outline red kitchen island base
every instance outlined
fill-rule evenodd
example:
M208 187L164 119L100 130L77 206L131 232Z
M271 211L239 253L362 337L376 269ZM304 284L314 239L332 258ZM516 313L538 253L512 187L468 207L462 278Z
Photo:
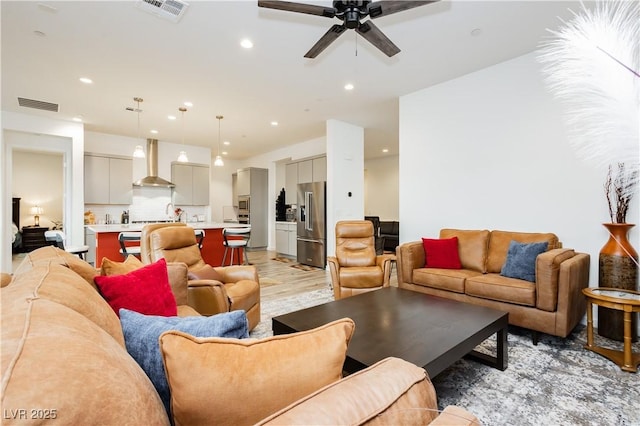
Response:
M95 246L95 256L93 259L89 258L87 260L94 263L96 268L101 268L102 258L107 258L111 260L118 261L124 260L120 252L120 245L118 239L119 233L125 231L140 231L143 225L88 225L86 236L86 244L90 246L90 251ZM205 236L201 250L202 257L206 263L212 266L221 266L224 252L222 229L229 226L226 224L208 224L208 226L197 226L197 229L205 229ZM240 264L245 254L241 251L239 256L234 256L234 264Z

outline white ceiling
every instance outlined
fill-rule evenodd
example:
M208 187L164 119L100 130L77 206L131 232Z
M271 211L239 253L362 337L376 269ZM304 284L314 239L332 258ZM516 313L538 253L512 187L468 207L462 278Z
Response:
M549 28L556 28L561 22L557 17L571 18L570 9L579 10L579 3L552 1L443 1L374 20L376 25L403 51L389 59L353 31L348 31L314 60L302 57L337 19L259 8L256 1L190 1L185 14L177 24L140 10L133 1L14 2L1 1L2 44L2 109L67 120L82 114L86 130L137 137L137 114L124 108L134 106L133 96L143 97L140 136L180 143L183 135L179 108L185 100L195 104L184 116L184 139L187 144L209 146L217 151L218 131L217 114L225 115L221 123L222 140L229 140L228 158L241 159L288 145L324 136L326 119L342 120L365 128L365 158L381 157L383 148L389 148L389 155L398 153L398 97L535 50ZM58 103L60 112L47 112L18 106L17 97ZM255 44L251 51L239 47L242 38L250 38ZM87 86L77 80L85 75L95 82ZM349 93L342 88L349 81L356 87ZM308 1L313 4L330 5L331 1ZM166 118L170 113L179 117L173 122ZM157 129L160 133L153 137L148 130ZM280 123L276 128L269 125L274 119ZM480 29L480 35L470 35L473 29Z

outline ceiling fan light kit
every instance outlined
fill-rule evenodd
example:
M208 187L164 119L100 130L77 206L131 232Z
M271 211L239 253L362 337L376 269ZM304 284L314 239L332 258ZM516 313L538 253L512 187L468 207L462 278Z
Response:
M341 0L333 1L333 7L329 7L284 1L258 0L258 7L308 14L330 18L337 18L344 22L332 26L303 57L310 58L315 58L348 29L353 29L364 38L390 58L401 51L371 20L438 1L439 0L415 1L379 1L373 2L369 0ZM368 17L371 19L365 21L361 20Z

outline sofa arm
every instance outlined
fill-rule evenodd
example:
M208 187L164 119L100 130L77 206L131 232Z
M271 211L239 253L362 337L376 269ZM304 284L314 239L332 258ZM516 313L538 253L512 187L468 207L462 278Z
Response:
M415 241L402 244L396 248L398 281L398 286L402 286L403 283L412 283L412 278L413 270L424 267L425 263L425 254L423 245L421 241Z
M256 267L249 265L236 265L234 266L214 267L213 269L220 274L223 279L224 283L234 283L241 280L249 280L259 282L259 279Z
M558 296L558 313L556 321L556 335L561 336L567 336L582 319L586 312L586 299L581 291L589 286L590 259L590 255L585 253L576 253L573 257L561 263L559 273Z
M436 394L432 384L425 370L398 358L387 358L369 367L331 384L301 399L258 423L260 425L308 424L344 425L377 424L398 424L396 414L417 408L423 409L415 411L422 416L420 424L428 424L438 416ZM470 424L454 422L448 424Z
M537 256L535 273L536 279L536 308L551 312L555 312L557 308L558 296L558 288L560 265L565 261L575 256L574 249L552 249Z
M3 287L8 286L12 279L12 277L10 274L6 273L2 272L4 273L0 273L0 287Z
M191 280L188 284L188 304L202 315L209 316L220 313L229 312L230 306L230 302L224 286L221 282L214 280Z

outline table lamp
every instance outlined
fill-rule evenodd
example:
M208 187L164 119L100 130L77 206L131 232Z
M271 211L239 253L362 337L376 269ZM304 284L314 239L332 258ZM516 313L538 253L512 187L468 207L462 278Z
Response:
M39 226L39 214L40 216L43 212L43 208L38 206L39 205L35 205L35 206L31 208L31 213L34 214L34 226Z

